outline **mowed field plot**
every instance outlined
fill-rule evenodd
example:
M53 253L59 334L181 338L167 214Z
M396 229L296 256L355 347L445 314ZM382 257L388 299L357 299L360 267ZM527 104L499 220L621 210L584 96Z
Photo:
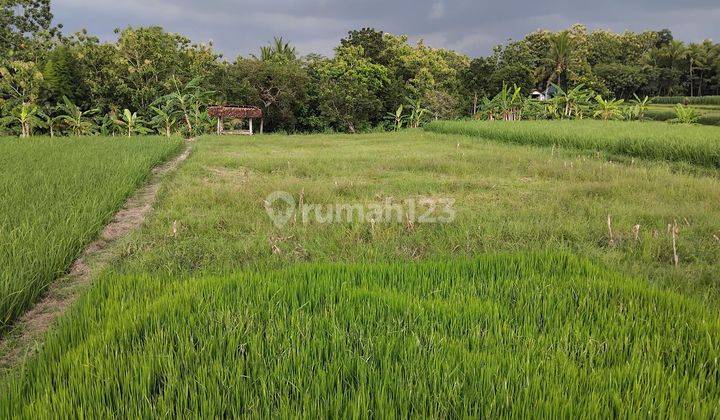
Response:
M65 272L82 251L85 245L95 237L113 214L148 175L153 166L163 161L179 149L181 141L157 138L137 139L114 138L20 139L1 138L0 143L0 256L0 331L37 300L48 284Z
M398 133L198 138L191 157L163 186L155 212L145 225L118 244L120 257L49 334L38 354L0 380L0 416L28 415L49 410L67 416L288 416L292 415L362 417L385 414L443 417L515 415L594 416L720 416L720 266L720 186L716 161L720 130L713 127L687 127L688 143L671 127L664 144L660 126L578 121L537 126L552 132L605 133L605 141L559 140L517 141L468 125L462 135L413 130ZM286 191L297 203L370 205L374 203L452 199L456 215L451 223L370 223L366 220L326 223L295 216L278 228L265 211L269 194ZM639 153L627 153L618 143L635 137Z

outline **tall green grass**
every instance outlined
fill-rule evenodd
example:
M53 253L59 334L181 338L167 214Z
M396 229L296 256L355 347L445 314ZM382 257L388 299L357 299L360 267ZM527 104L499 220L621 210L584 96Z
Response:
M706 418L720 415L720 321L718 314L695 301L620 276L568 254L534 253L483 256L477 259L413 264L304 264L281 270L179 280L164 277L106 275L52 334L38 359L0 386L0 417L32 417L43 412L66 418L229 417L330 418L387 417L689 417Z
M653 99L653 102L659 104L679 104L702 105L720 105L720 96L704 96L692 97L672 96L670 97L657 97Z
M157 138L129 139L78 138L64 139L35 138L31 139L0 139L0 189L2 196L0 203L0 332L41 296L48 284L65 272L87 243L97 235L110 216L120 207L124 200L147 176L151 168L179 149L180 141Z
M705 126L672 125L658 122L630 122L581 120L579 121L522 121L518 122L458 121L439 121L430 123L425 129L434 132L448 134L459 134L521 144L548 146L600 151L640 158L682 162L720 169L720 128Z

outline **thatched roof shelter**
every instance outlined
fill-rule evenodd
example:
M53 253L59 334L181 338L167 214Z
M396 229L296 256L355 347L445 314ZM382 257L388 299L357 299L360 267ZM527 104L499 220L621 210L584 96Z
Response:
M252 106L245 106L241 107L237 106L212 106L208 108L208 115L212 118L217 118L217 134L220 135L227 133L228 134L236 134L253 135L253 119L257 118L261 118L261 133L263 125L262 122L263 113L260 108ZM225 131L224 122L225 119L248 120L249 125L247 130Z
M239 119L258 118L262 118L262 111L260 108L252 106L212 106L208 108L208 116L215 118L235 118Z

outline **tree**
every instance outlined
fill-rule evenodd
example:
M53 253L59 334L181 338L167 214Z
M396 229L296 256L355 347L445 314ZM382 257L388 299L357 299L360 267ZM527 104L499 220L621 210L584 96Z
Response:
M363 29L349 31L348 36L340 40L340 47L362 47L362 56L374 63L386 66L390 64L390 57L386 54L387 46L384 32L371 28L361 28Z
M623 98L627 98L640 91L647 82L646 73L641 66L628 65L615 62L611 63L602 63L595 66L593 70L599 79L608 90L616 97Z
M388 71L384 66L373 63L363 57L362 49L358 47L341 47L337 49L335 59L328 61L319 69L321 106L319 111L333 127L353 133L369 125L371 119L382 110L382 102L377 98L388 81Z
M50 6L50 0L3 0L0 4L0 61L7 57L21 59L26 58L17 56L30 48L29 38L43 31L50 31L52 18Z
M49 53L42 72L44 81L43 85L44 95L44 100L48 102L57 102L66 97L74 101L78 98L81 87L77 85L77 81L81 79L77 67L77 63L74 56L66 46L60 46Z
M479 57L472 60L467 68L461 73L462 82L465 88L472 96L472 108L471 115L475 115L478 112L479 98L489 95L492 88L491 79L492 81L492 75L495 70L495 65L492 59L483 57Z
M36 103L43 81L43 75L38 69L37 63L32 62L14 61L5 66L0 67L0 93L7 95L12 100L17 103Z
M153 105L164 103L165 109L172 115L177 115L183 122L186 128L186 135L192 136L200 133L199 126L206 118L206 108L215 92L204 89L202 85L202 78L196 78L190 81L186 85L181 85L177 78L173 76L171 80L174 86L174 91L168 95L158 98Z
M404 113L404 105L401 104L398 108L394 113L388 113L386 118L391 122L395 131L400 131L408 117Z
M432 90L425 93L423 100L428 111L435 120L442 119L452 119L458 117L458 101L456 97L442 90Z
M261 47L261 60L266 61L276 61L285 63L293 61L297 59L297 53L295 47L291 46L289 42L285 42L282 37L275 37L271 45Z
M245 75L245 79L252 90L252 100L263 108L263 115L260 126L260 133L264 132L269 122L271 128L279 128L291 131L295 128L297 115L300 107L306 97L306 86L308 82L307 72L298 59L289 60L290 55L286 53L279 53L275 57L265 60L254 58L245 59L239 58L234 64L235 72Z
M550 44L549 57L553 67L552 71L546 82L546 88L549 88L553 82L557 81L559 86L564 86L567 82L566 72L568 68L570 58L571 50L570 38L568 32L560 32L554 36Z

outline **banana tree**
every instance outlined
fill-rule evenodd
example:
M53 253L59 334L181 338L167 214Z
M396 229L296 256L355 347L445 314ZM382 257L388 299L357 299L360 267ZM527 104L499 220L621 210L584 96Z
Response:
M574 118L582 119L590 107L590 101L593 96L593 92L585 88L583 84L580 84L571 89L566 91L559 86L554 84L551 84L555 91L555 95L552 99L552 102L554 102L561 114L561 118Z
M422 106L422 102L420 98L415 100L408 98L410 105L411 113L409 118L410 126L413 128L418 128L423 122L424 116L430 111Z
M631 102L632 104L631 109L629 113L633 119L643 120L646 113L652 101L647 95L642 100L634 93L634 98Z
M180 82L173 76L172 80L175 88L174 92L159 99L159 101L164 102L168 109L172 109L175 114L178 115L185 125L189 136L194 135L198 127L193 126L203 123L206 118L203 109L209 104L214 92L206 90L202 88L202 78L198 77L181 86Z
M44 123L43 119L44 115L35 104L22 103L11 110L10 115L0 119L0 125L6 125L12 123L16 123L20 125L21 133L20 137L25 138L32 136L32 129L35 127L41 127Z
M597 109L594 113L594 117L599 117L604 120L608 120L618 118L621 114L621 106L624 102L623 98L618 100L614 99L609 99L607 100L603 99L601 95L597 95L595 99L597 105Z
M388 113L387 118L393 125L395 131L398 131L402 129L404 123L407 118L404 114L404 105L401 104L394 113Z
M173 116L171 111L163 109L159 107L155 106L151 106L151 109L154 111L155 115L150 122L151 126L152 126L156 129L158 133L164 135L169 138L171 137L173 131L177 125L177 118Z
M47 129L49 134L52 139L56 135L55 129L57 126L59 121L61 121L60 117L53 117L48 113L43 113L42 116L43 122L43 126Z
M123 112L119 118L115 120L115 123L126 131L128 137L132 137L133 134L146 134L150 132L143 124L145 123L142 118L138 116L137 112L132 112L128 109L124 109Z
M522 119L522 111L524 99L521 95L521 89L515 84L512 89L508 85L504 84L500 92L495 99L497 105L504 121L514 121Z
M114 136L118 134L121 130L119 126L116 121L118 120L116 112L112 109L109 114L104 115L96 117L96 125L97 125L99 134L103 136Z
M91 116L97 113L99 109L92 109L84 111L66 97L63 98L62 102L58 104L58 110L61 114L57 118L66 125L75 136L82 136L92 134L95 128L95 124L91 118Z
M688 105L677 104L675 108L676 118L670 121L674 123L689 124L696 124L700 117L698 110Z
M500 118L506 121L514 121L522 119L522 113L525 103L525 98L522 97L520 88L515 85L511 88L504 83L501 90L496 96L491 99L485 98L481 107L482 115L487 117L488 120L494 120Z

